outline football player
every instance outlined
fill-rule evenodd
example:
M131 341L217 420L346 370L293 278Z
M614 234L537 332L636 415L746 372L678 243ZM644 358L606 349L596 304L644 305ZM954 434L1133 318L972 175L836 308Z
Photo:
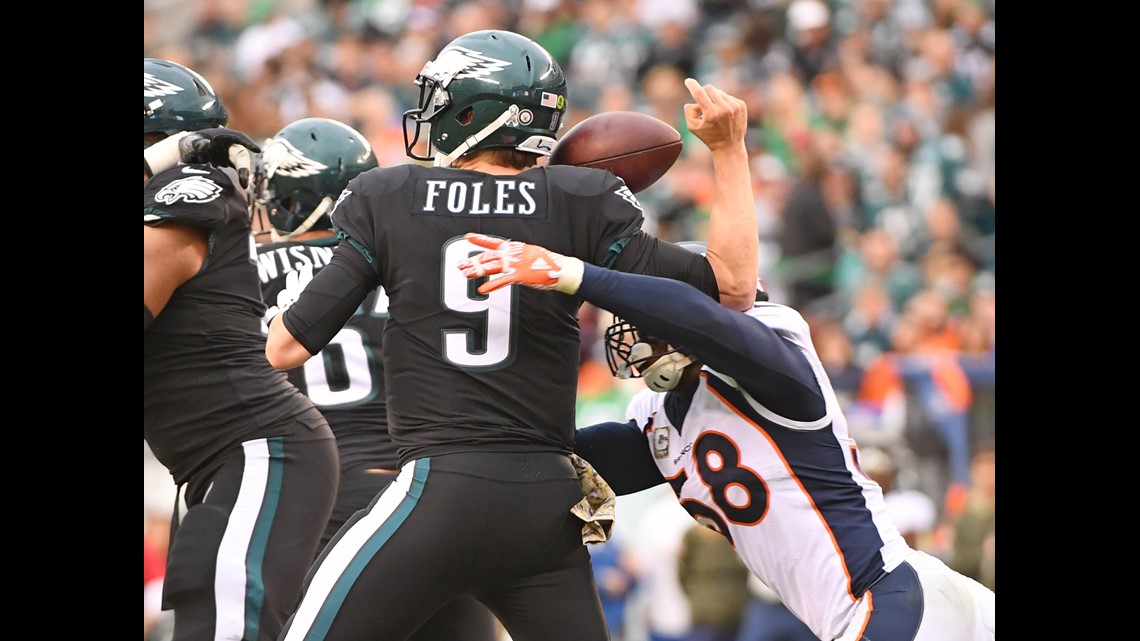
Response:
M144 182L156 174L180 163L205 162L220 167L231 167L237 172L240 186L244 189L248 186L251 168L251 152L260 152L260 148L246 133L224 127L228 122L228 113L210 85L198 74L176 63L154 59L143 59L152 61L154 74L144 70ZM196 93L185 93L191 87ZM200 127L192 131L188 127Z
M604 423L579 429L575 452L594 465L619 496L668 482L682 506L697 522L725 536L747 566L822 641L992 641L996 634L995 594L987 587L948 568L941 560L909 547L888 515L881 488L860 468L859 451L810 337L808 324L796 310L769 301L759 282L754 307L746 313L723 308L686 283L605 269L540 247L474 234L469 239L490 250L459 263L466 277L498 276L479 286L479 293L512 292L511 283L574 295L616 315L605 334L604 343L610 369L617 378L642 378L648 387L630 401L626 423Z
M144 438L156 457L170 472L187 509L174 515L163 593L163 609L174 611L174 641L226 639L274 641L298 599L336 495L338 460L333 433L313 403L264 359L263 312L246 192L235 169L203 162L168 166L144 183ZM175 133L224 126L228 119L225 107L204 77L184 66L162 59L144 59L144 147Z
M685 107L689 128L711 149L718 188L711 216L709 259L642 233L642 205L621 179L600 169L538 164L552 150L566 110L567 82L556 60L535 41L508 31L488 30L460 35L424 66L415 80L421 91L418 106L404 113L407 155L435 166L408 164L371 170L350 181L330 215L341 240L328 266L317 273L295 303L272 320L265 353L277 368L296 368L330 343L373 289L382 286L389 299L383 354L388 400L389 432L400 454L398 478L344 528L318 562L283 640L398 639L413 633L440 606L467 592L489 607L515 641L577 641L608 638L584 539L583 522L570 511L584 499L583 486L572 458L579 345L578 300L527 290L480 295L453 266L478 248L463 238L468 229L545 243L594 264L684 279L726 305L751 304L757 266L757 233L744 139L748 119L744 102L717 89L688 81L697 103Z
M337 120L305 117L286 126L267 142L254 171L254 207L268 225L266 241L257 245L261 290L267 303L266 322L291 305L315 274L328 264L337 241L328 213L352 177L379 165L368 141L360 132ZM340 457L340 482L336 503L321 540L322 550L352 514L367 507L373 498L397 477L398 453L388 434L382 348L382 336L388 315L388 298L381 286L368 293L362 304L323 350L300 367L288 371L289 379L312 399L333 429ZM473 598L465 594L442 608L411 637L410 641L496 641L496 621L489 611Z

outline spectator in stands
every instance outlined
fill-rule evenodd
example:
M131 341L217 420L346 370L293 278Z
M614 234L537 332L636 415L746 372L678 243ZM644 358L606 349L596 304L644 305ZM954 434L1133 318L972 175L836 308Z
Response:
M838 43L832 29L830 11L826 3L821 0L794 0L788 5L787 14L788 37L793 49L793 69L803 83L808 84L819 74L839 67Z
M679 505L671 489L664 485L650 490L656 494L652 504L645 510L637 525L635 538L637 545L632 547L639 567L643 568L640 591L645 608L644 617L650 641L683 641L690 628L690 605L679 580L679 565L684 533L696 526L689 514Z
M157 512L147 512L144 517L144 641L160 641L168 638L172 630L173 612L162 610L162 590L170 532L169 518Z
M633 593L638 586L638 568L632 554L624 548L624 543L616 538L603 542L590 547L590 554L602 607L609 629L611 641L626 641L629 637L627 633L627 618L628 604Z
M699 525L689 529L683 534L678 570L679 580L690 606L690 630L685 637L685 641L735 641L750 595L748 584L749 571L737 555L733 547L719 532Z
M935 526L937 518L937 505L932 498L920 490L905 488L899 485L899 468L895 461L895 456L885 449L876 447L861 447L859 453L859 463L864 472L881 486L888 511L897 528L911 547L917 549L929 549L928 540Z
M837 226L824 195L822 181L826 170L825 159L809 143L798 156L799 178L791 188L783 214L783 226L780 241L780 274L787 284L790 297L787 305L803 310L809 317L820 306L830 304L830 298L835 292L835 268L838 256Z
M969 497L964 511L952 524L953 539L950 558L947 564L953 569L977 580L996 592L996 548L996 450L994 442L986 441L978 444L971 461Z
M748 583L752 595L745 613L736 641L818 641L818 637L781 602L777 594L754 575L750 575Z

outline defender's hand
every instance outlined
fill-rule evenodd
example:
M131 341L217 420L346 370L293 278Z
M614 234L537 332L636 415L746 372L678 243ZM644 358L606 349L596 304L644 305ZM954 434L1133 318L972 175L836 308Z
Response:
M187 163L206 162L218 167L232 167L238 172L240 184L243 189L248 187L252 163L250 152L258 153L262 150L249 136L240 131L222 127L216 127L195 131L179 140L178 144L181 161Z
M511 284L518 283L538 290L554 290L573 295L580 285L584 268L582 261L573 257L567 257L540 246L468 232L464 237L470 242L488 250L460 262L458 268L469 278L476 278L486 275L499 275L478 287L479 293L486 294Z

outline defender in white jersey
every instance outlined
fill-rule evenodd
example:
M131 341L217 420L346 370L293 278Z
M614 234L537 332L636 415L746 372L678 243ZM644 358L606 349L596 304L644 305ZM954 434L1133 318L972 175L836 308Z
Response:
M614 313L617 321L606 332L607 356L615 376L644 378L649 388L630 402L626 423L606 423L579 429L574 451L592 463L620 496L668 481L682 505L697 521L725 536L751 571L775 591L788 608L823 641L982 641L996 638L995 594L979 583L952 570L936 558L909 547L887 515L881 488L860 469L858 450L800 313L769 301L761 288L752 311L727 310L689 285L666 279L621 273L589 265L533 245L481 237L471 241L492 249L459 264L468 277L502 274L479 287L483 293L514 283L573 294Z

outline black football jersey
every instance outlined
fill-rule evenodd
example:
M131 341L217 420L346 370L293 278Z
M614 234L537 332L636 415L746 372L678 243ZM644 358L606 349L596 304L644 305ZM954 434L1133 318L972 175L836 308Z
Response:
M235 189L236 176L206 164L179 165L156 175L144 184L144 225L160 225L173 220L209 229L209 254L200 272L180 286L144 334L144 436L158 460L170 470L176 483L182 483L219 452L251 438L274 435L272 426L282 419L313 410L312 404L265 357L265 338L261 325L265 307L261 297L251 226L244 195Z
M382 348L382 335L388 315L388 298L382 287L370 293L345 326L322 350L303 365L288 371L289 379L312 400L325 417L336 437L342 470L361 468L396 468L398 464L396 447L388 436ZM258 272L267 309L265 316L266 323L293 303L307 284L331 259L338 238L331 236L319 239L285 241L257 245Z
M682 261L661 261L655 239L639 231L644 219L641 205L625 184L607 171L568 166L536 167L511 176L410 164L367 171L351 181L332 213L333 224L344 238L371 262L389 298L389 317L384 334L384 364L388 389L389 433L400 448L401 460L479 449L487 451L572 450L575 428L575 405L581 332L577 316L581 299L554 292L512 286L482 296L457 267L458 262L482 249L464 240L464 233L476 232L533 243L599 265L687 280L708 294L717 295L711 268L693 271L691 258L708 267L706 259L681 249Z

